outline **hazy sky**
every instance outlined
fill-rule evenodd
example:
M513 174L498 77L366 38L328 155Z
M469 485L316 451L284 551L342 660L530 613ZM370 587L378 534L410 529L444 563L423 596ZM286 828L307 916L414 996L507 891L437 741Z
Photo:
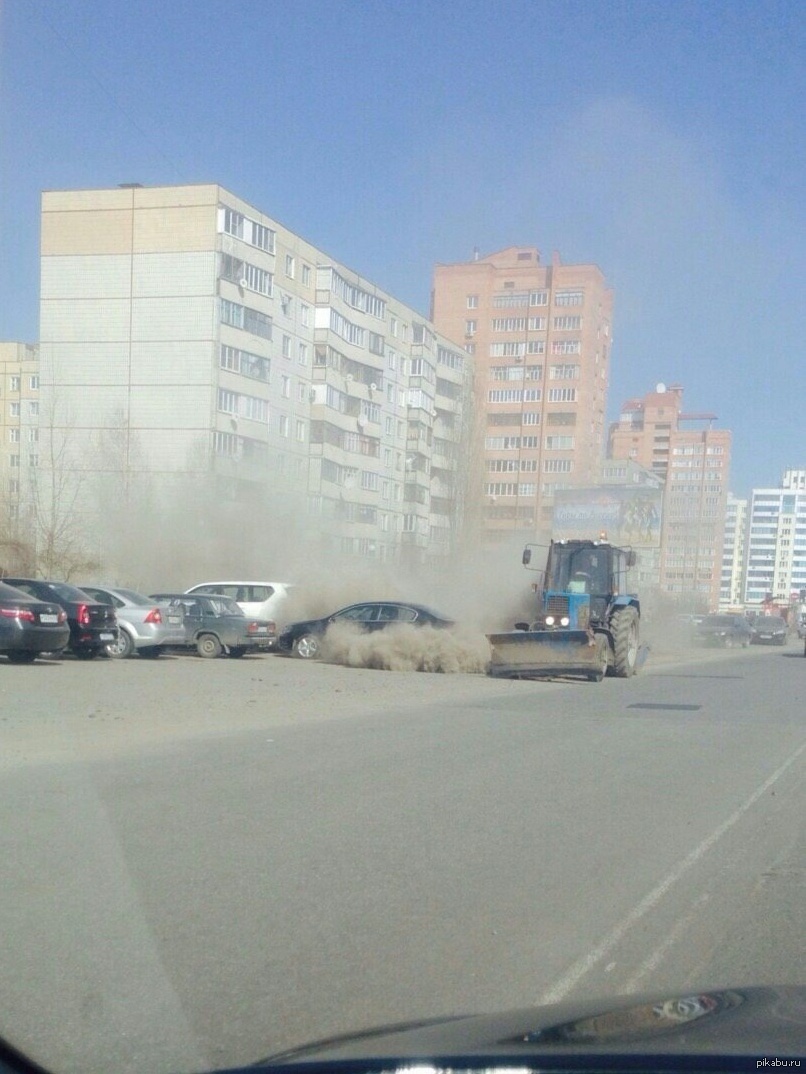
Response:
M427 314L432 266L515 244L535 244L547 259L555 248L565 261L596 261L616 291L610 417L627 397L646 392L659 380L684 384L686 410L715 412L734 433L733 489L777 482L784 467L805 467L806 177L806 2L632 2L311 0L173 0L0 0L0 190L0 339L36 340L38 333L38 226L41 189L218 181L397 296Z

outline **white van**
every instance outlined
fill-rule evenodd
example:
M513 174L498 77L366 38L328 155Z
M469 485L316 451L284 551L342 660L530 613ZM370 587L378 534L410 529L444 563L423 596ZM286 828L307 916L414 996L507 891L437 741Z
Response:
M282 608L294 586L288 583L257 581L217 581L198 584L185 591L189 594L197 594L226 596L235 600L248 617L257 619L272 620L279 626L282 621Z

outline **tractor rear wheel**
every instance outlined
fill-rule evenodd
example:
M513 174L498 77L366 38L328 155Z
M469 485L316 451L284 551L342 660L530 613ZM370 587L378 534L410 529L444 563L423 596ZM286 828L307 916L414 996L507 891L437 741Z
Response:
M631 606L626 606L614 612L611 621L611 629L614 645L612 668L613 674L618 677L630 677L635 674L639 643L639 617L636 609Z

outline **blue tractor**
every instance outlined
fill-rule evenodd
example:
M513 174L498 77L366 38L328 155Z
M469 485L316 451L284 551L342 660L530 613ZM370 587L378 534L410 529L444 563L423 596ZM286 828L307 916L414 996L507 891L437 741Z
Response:
M537 614L534 623L516 623L514 631L488 635L492 650L490 674L499 677L524 677L580 675L599 682L608 674L627 678L637 671L643 654L639 644L640 604L637 596L628 591L627 572L636 562L635 551L616 547L603 540L560 540L551 542L541 585L534 587L540 593ZM523 565L530 566L535 545L528 545L523 554Z

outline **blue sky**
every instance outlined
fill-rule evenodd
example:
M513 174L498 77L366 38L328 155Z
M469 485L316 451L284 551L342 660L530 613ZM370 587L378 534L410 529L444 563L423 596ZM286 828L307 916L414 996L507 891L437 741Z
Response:
M616 291L611 410L660 381L683 383L687 410L714 411L734 435L733 490L777 482L784 467L806 467L803 427L806 323L806 135L806 5L801 2L568 2L244 0L236 5L204 0L5 0L0 15L0 339L37 339L39 193L46 188L218 181L402 299L427 313L433 262L462 260L515 243L537 245L547 259L556 248L565 260L598 262Z

